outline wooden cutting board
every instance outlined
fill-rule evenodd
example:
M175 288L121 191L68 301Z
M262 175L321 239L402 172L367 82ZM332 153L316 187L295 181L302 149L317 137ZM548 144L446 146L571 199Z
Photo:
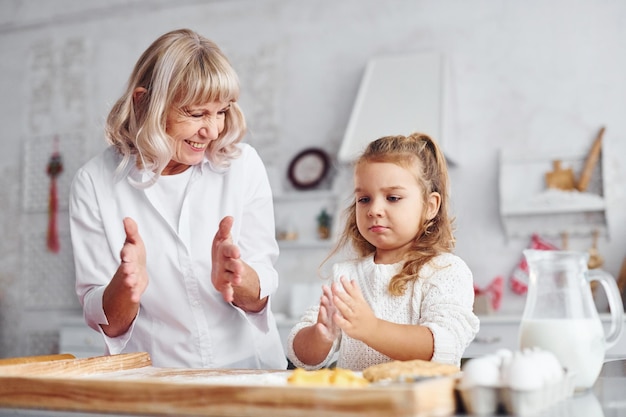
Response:
M290 371L232 370L154 368L147 353L136 353L80 359L73 359L0 366L0 407L146 415L237 417L392 417L447 416L455 413L454 378L435 378L413 383L374 384L361 388L288 386L286 379Z

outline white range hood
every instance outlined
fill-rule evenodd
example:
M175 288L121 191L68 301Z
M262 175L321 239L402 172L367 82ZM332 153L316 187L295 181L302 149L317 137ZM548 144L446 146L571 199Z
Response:
M445 119L448 93L447 88L447 70L444 58L440 53L423 53L377 57L368 62L338 155L339 162L350 163L362 152L367 144L377 138L390 135L407 135L413 132L426 133L437 141L443 149L449 164L454 165L446 145Z

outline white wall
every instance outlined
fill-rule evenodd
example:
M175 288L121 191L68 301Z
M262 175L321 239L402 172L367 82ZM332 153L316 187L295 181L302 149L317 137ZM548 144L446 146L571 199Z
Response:
M446 55L450 63L452 96L447 146L453 148L458 165L451 170L454 210L457 217L457 253L469 263L478 286L485 286L497 275L508 277L528 241L506 239L498 214L498 149L512 147L585 153L601 125L607 126L604 145L610 238L598 242L607 270L616 276L626 252L626 128L626 2L611 0L450 1L358 0L112 1L106 2L14 0L0 0L0 121L3 149L0 155L0 332L0 355L13 353L26 342L12 342L17 323L29 323L33 329L46 329L35 308L22 309L32 286L24 286L24 263L33 245L24 241L45 233L45 212L24 209L25 178L37 165L25 162L25 154L49 155L49 136L71 137L63 150L77 164L104 146L101 123L113 101L117 98L136 59L153 39L172 28L190 27L213 39L223 48L242 77L243 90L242 103L252 129L248 141L258 148L267 165L284 172L290 157L303 148L316 144L332 154L337 153L367 60L376 55L436 50ZM519 313L525 299L507 292L501 312ZM587 250L591 239L570 239L571 249ZM66 239L67 225L62 215L61 232ZM304 270L317 267L304 263Z

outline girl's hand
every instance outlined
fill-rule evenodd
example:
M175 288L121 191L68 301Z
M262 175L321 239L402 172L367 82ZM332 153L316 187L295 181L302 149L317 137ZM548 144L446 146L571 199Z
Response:
M333 303L337 311L333 316L333 322L350 337L357 340L363 341L370 335L375 334L379 321L371 308L363 296L357 283L342 276L339 283L333 283L331 287Z
M336 313L336 309L332 301L332 294L331 290L327 285L323 285L322 288L323 293L320 300L320 306L316 326L317 330L325 340L332 343L340 335L340 329L334 322L333 317Z

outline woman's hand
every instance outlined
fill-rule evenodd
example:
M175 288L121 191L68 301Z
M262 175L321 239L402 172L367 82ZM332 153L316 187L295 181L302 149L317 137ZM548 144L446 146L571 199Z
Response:
M123 222L126 238L120 253L120 265L105 290L103 296L103 308L109 324L101 326L109 337L116 337L126 332L137 314L141 297L147 288L149 280L147 272L145 246L139 232L136 222L130 218L125 218Z
M212 245L212 264L211 279L214 286L222 295L223 299L228 303L234 302L234 287L241 285L242 281L242 276L245 268L243 262L240 258L240 252L238 247L232 242L231 231L234 219L230 216L226 216L220 223Z
M372 335L376 334L377 328L380 322L367 302L364 298L356 281L348 279L342 275L340 283L334 282L331 287L333 303L337 311L333 316L333 322L349 336L354 339L363 341Z
M139 232L136 222L131 218L125 218L123 222L126 236L126 240L120 252L121 263L118 272L122 280L122 285L126 290L132 302L139 303L141 296L145 291L148 285L148 279L146 263L146 253L145 246Z

